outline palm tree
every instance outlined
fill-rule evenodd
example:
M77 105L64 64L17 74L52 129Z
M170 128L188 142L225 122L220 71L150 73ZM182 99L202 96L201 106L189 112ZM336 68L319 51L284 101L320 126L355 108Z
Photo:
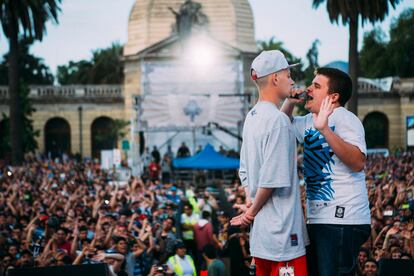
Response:
M278 40L277 42L275 37L271 37L268 41L262 41L264 40L257 41L257 45L259 50L259 52L267 50L279 50L284 54L286 58L289 63L299 63L301 62L300 58L295 57L291 52L284 47L283 42L279 41Z
M57 24L57 17L60 10L60 4L62 0L39 0L35 1L31 0L0 0L0 18L3 31L9 42L9 65L8 70L9 92L10 120L11 149L12 157L12 163L19 166L23 160L22 129L23 128L22 119L21 101L19 93L19 83L20 79L18 67L19 61L19 39L42 40L43 36L46 31L46 21L51 20Z
M262 41L264 40L257 41L257 44L259 52L269 50L278 50L282 52L286 58L289 64L301 63L300 64L300 65L296 67L291 69L292 72L296 81L303 80L304 76L302 69L303 63L302 65L301 59L296 57L288 50L284 47L283 42L279 41L277 41L275 37L271 37L268 41Z
M313 7L318 8L322 3L326 2L329 16L331 22L339 23L338 22L341 17L343 25L349 25L349 32L350 36L349 41L349 73L353 81L353 94L349 104L349 108L353 113L357 114L358 99L357 90L358 85L357 80L359 74L358 53L358 31L359 19L363 24L367 21L374 23L378 21L382 21L388 14L390 4L394 10L396 6L401 0L322 0L313 0Z

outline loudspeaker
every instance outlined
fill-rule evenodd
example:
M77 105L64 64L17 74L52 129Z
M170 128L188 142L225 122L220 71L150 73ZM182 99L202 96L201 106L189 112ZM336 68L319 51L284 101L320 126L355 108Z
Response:
M413 276L414 274L414 261L412 260L399 260L385 259L381 259L379 263L379 276Z
M85 265L80 265L58 266L44 267L22 268L18 268L9 270L8 275L11 276L109 276L107 264L87 264Z

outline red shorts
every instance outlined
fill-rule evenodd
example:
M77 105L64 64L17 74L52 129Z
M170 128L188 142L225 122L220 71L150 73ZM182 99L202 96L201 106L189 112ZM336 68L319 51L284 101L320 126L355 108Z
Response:
M294 272L294 276L308 276L307 269L307 265L306 256L302 256L295 259L289 261L283 262L279 262L262 259L255 257L254 258L256 266L256 276L280 276L279 272L281 268L286 267L293 267Z

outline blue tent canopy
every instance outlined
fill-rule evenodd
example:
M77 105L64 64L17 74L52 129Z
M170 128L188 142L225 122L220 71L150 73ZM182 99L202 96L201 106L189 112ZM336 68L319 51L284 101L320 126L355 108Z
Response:
M214 170L237 169L239 168L239 159L235 158L230 158L222 155L214 150L214 149L209 143L204 149L204 150L197 154L191 157L181 158L177 158L173 160L173 164L174 168L181 169L193 169Z

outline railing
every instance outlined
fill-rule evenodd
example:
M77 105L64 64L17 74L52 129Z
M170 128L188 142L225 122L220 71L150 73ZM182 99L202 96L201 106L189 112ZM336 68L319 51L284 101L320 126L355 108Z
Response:
M83 85L85 86L77 85L68 85L66 86L30 86L29 89L30 89L29 98L35 99L52 98L65 98L69 99L74 98L86 98L90 99L97 98L95 99L104 98L123 98L122 85ZM0 86L0 99L8 98L9 94L7 86Z

